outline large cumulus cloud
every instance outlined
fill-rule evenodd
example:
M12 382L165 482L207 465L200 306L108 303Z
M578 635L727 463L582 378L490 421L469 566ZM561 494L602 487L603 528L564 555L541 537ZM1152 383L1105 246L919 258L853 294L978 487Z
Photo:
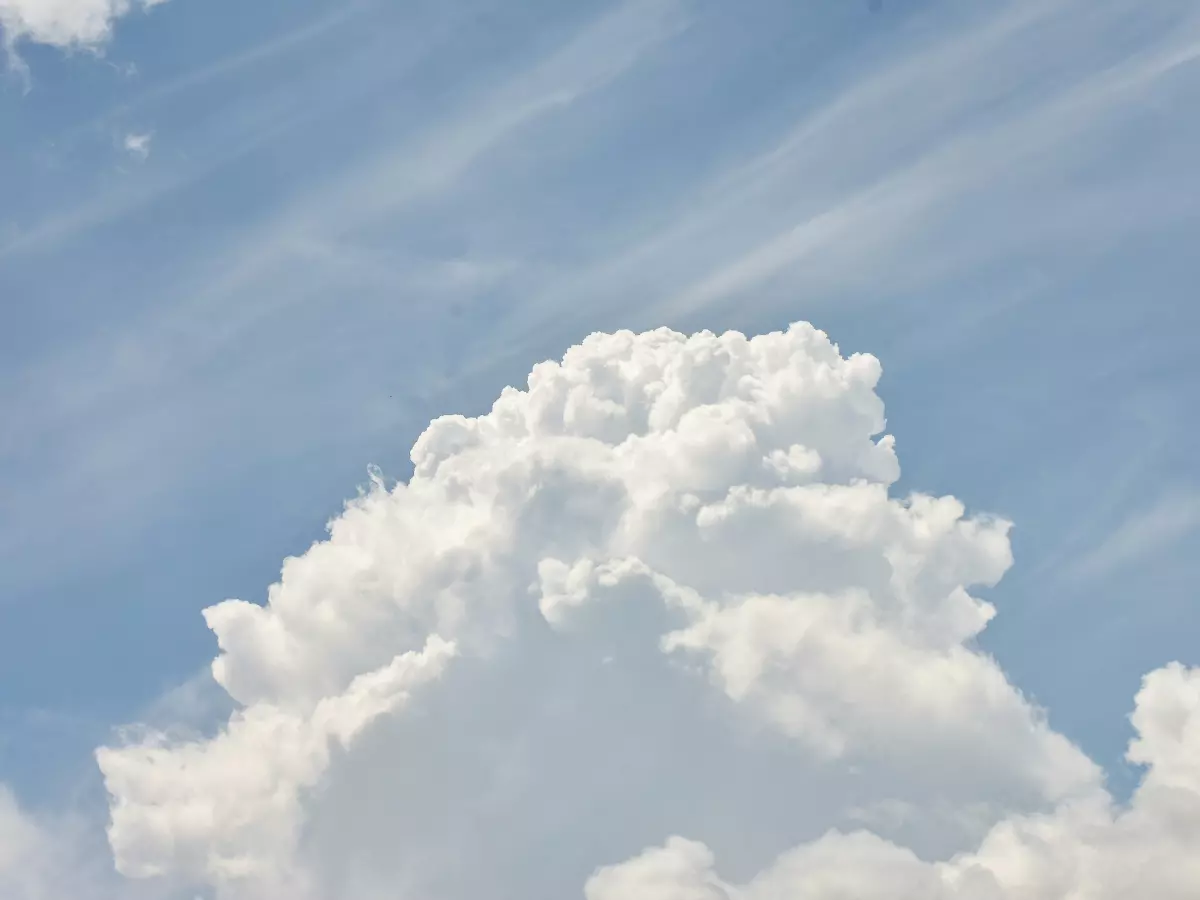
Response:
M1162 731L1192 681L1179 669L1152 676L1139 700L1137 759L1152 767L1134 808L1115 812L1096 769L974 644L996 610L976 594L997 582L1012 562L1006 521L968 513L954 497L891 496L900 468L876 390L882 367L871 355L843 356L822 332L800 323L771 335L598 334L532 371L526 390L506 389L486 415L436 419L412 447L413 477L389 489L379 476L330 526L329 538L287 562L263 605L231 600L205 611L220 648L212 675L241 708L216 734L186 737L150 732L97 753L112 798L111 843L122 873L211 884L222 896L442 896L559 896L580 888L597 863L694 827L729 853L745 887L721 880L705 844L679 839L598 874L586 886L592 900L794 896L797 883L831 885L813 898L858 897L911 882L914 897L985 886L1007 900L1005 878L1036 865L1052 831L1077 855L1104 839L1130 847L1170 805L1149 799L1168 770L1187 782L1187 758ZM933 867L882 837L820 833L854 817L921 851L955 858ZM751 871L798 838L809 841L755 878Z

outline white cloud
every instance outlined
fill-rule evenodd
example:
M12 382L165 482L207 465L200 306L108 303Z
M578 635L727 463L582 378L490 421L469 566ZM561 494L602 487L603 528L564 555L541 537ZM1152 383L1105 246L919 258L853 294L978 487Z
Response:
M102 45L110 38L115 20L139 9L147 9L166 0L0 0L0 26L9 45L25 40L66 48L95 47Z
M1194 850L1200 833L1200 671L1173 664L1148 675L1137 698L1133 722L1138 733L1128 752L1129 760L1148 769L1129 806L1120 807L1103 794L1064 804L1049 814L1008 817L995 825L978 849L939 863L924 862L914 853L865 832L846 834L832 832L812 843L794 849L743 886L725 883L714 869L714 856L705 845L677 837L621 865L601 869L587 882L586 900L779 900L800 896L813 900L1051 900L1067 897L1113 900L1152 896L1156 900L1186 900L1200 895L1200 862Z
M148 132L127 133L123 138L121 144L124 151L136 159L144 160L149 157L151 148L152 134Z
M506 389L486 416L436 419L414 444L412 480L388 491L378 479L330 525L330 538L287 562L264 607L232 599L205 611L221 649L213 675L241 708L215 737L178 739L155 732L97 753L112 799L111 843L122 873L216 885L227 896L373 896L349 860L368 853L360 843L381 843L388 883L439 896L471 896L445 881L478 836L467 823L499 815L505 832L486 835L493 852L540 829L594 828L575 796L616 758L659 773L687 729L705 728L703 706L716 702L721 730L750 733L821 782L795 817L807 829L881 799L943 819L941 837L960 848L1009 811L1034 812L1095 797L1101 788L1096 766L1059 734L973 643L995 611L967 589L996 583L1011 563L1006 521L968 516L953 497L888 497L900 469L875 388L882 369L871 355L843 357L823 333L800 324L771 335L595 334L556 361L535 366L526 391ZM442 673L451 648L462 658L421 692L399 735L386 723L413 687ZM730 748L707 762L710 786L739 761ZM512 860L476 858L480 877ZM709 896L704 879L672 896ZM620 736L640 729L646 746L627 748ZM901 833L922 837L920 821L903 823ZM604 840L628 840L615 826Z

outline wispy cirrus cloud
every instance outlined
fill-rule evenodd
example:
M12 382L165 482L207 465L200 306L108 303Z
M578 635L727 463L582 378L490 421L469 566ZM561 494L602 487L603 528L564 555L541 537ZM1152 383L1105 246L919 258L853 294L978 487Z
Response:
M1186 488L1167 491L1152 503L1138 510L1123 520L1097 544L1063 566L1062 575L1074 582L1090 582L1146 561L1157 555L1168 553L1181 541L1200 531L1200 493Z

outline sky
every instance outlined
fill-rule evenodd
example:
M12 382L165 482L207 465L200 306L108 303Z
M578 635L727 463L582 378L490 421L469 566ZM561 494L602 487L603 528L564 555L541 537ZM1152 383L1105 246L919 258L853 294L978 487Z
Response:
M1200 516L1198 303L1200 11L1191 0L763 0L739 5L708 0L361 0L0 0L0 894L23 898L552 898L698 900L871 897L1003 900L1196 896L1200 875L1184 850L1200 825L1200 654Z

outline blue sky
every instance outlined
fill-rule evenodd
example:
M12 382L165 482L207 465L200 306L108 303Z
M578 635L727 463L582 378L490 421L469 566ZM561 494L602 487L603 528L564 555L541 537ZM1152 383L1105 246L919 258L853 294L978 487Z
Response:
M1128 786L1126 717L1143 673L1172 659L1197 664L1200 511L1198 259L1200 16L1191 0L917 0L721 3L711 0L376 2L173 0L117 18L107 40L82 49L19 35L0 92L0 773L26 807L51 813L102 798L92 752L118 725L157 714L210 716L203 674L216 649L199 611L230 596L262 602L284 556L303 552L376 464L389 479L409 477L408 448L435 415L483 413L502 389L594 330L673 328L757 333L811 320L846 351L872 352L884 365L880 390L902 462L901 488L948 494L1013 520L1014 567L987 596L1001 612L980 639L1018 687L1049 709L1051 723Z

